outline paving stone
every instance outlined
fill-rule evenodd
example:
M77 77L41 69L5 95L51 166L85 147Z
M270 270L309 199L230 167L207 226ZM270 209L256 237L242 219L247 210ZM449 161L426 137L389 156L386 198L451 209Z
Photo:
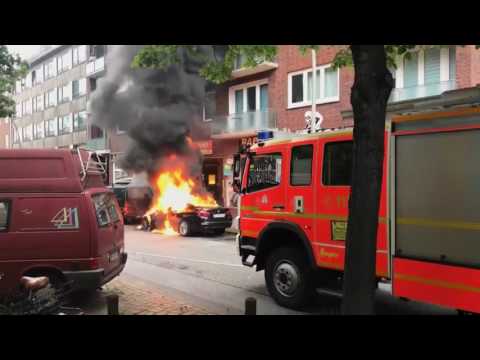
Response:
M130 278L119 277L104 287L104 294L119 294L119 313L123 315L214 315L211 313L198 307L183 303L177 299L165 295L150 285L138 280Z

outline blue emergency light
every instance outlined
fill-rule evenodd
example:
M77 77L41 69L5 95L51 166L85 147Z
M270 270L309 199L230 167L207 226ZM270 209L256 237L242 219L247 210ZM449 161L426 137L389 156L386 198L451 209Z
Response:
M273 136L273 131L269 130L261 130L257 132L257 138L258 142L266 141L272 139L273 139L274 135Z

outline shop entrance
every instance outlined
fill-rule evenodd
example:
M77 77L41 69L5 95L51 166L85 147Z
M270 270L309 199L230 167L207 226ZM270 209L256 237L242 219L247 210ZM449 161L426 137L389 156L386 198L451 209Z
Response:
M223 195L223 190L222 192L223 184L223 158L205 158L203 162L203 174L204 182L206 190L212 194L219 205L224 206Z

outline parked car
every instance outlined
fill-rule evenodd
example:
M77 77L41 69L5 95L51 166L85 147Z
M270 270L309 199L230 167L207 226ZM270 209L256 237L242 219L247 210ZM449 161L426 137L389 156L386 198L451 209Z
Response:
M0 150L0 169L6 169L0 178L0 294L8 294L17 290L22 277L47 276L53 286L59 286L69 281L76 290L94 290L121 274L127 260L127 254L124 249L124 230L120 207L112 191L106 187L108 176L108 166L94 153L79 149L75 150L17 149L19 150Z
M175 212L171 211L166 215L158 212L153 214L149 217L145 216L142 223L144 230L152 230L160 227L167 218L173 229L178 232L181 236L188 236L196 234L206 235L207 234L220 235L224 233L226 229L232 225L232 216L229 209L221 207L198 207L190 205L185 212Z

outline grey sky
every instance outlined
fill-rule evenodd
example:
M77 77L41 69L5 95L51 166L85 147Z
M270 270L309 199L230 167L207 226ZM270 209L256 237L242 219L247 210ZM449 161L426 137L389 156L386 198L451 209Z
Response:
M34 55L39 52L39 51L43 45L7 45L7 49L8 48L10 53L14 53L14 54L18 53L22 59L26 60L33 56ZM57 45L52 45L55 46Z

